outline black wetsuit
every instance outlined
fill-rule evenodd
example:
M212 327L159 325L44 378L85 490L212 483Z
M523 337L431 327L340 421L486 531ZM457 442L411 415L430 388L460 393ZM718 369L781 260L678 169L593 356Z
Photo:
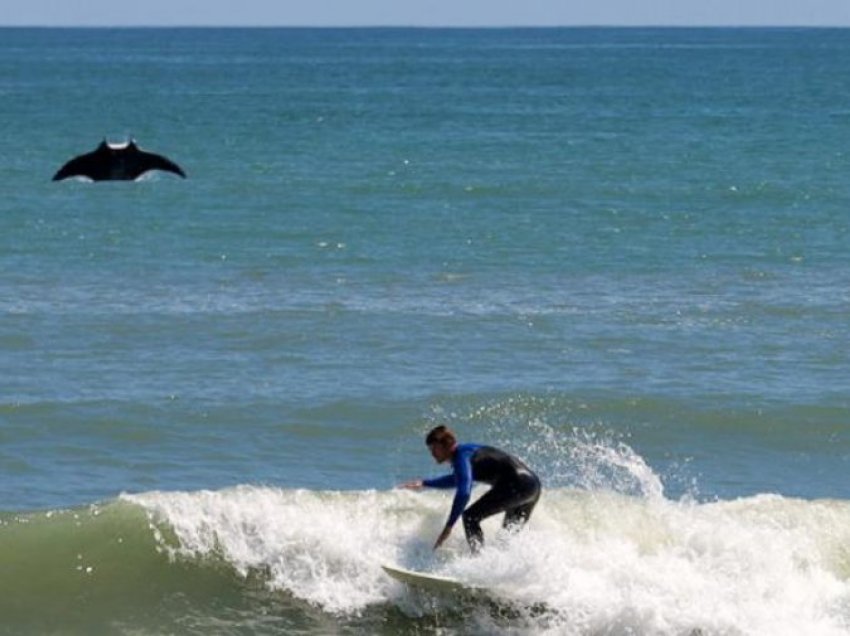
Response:
M529 518L540 496L541 485L538 478L523 462L503 451L487 446L475 444L462 444L457 447L452 458L453 473L442 477L423 481L424 486L439 488L457 488L451 512L446 526L451 528L462 515L467 539L474 552L483 545L483 533L480 526L480 520L501 512L505 512L504 527L521 527ZM473 481L488 483L493 487L467 509L466 506L470 499Z

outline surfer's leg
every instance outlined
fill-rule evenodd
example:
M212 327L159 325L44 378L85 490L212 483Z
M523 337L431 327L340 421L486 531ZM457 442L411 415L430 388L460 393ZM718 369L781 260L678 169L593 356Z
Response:
M527 523L536 504L536 500L530 503L522 505L506 511L503 523L503 528L513 531L518 531Z
M482 519L464 513L462 518L467 541L473 553L477 553L483 545L484 541L483 532L480 526L480 520Z
M522 478L522 487L517 490L515 494L518 505L508 509L505 514L503 525L504 528L512 530L519 530L527 523L540 497L540 486L539 481L535 478Z
M477 553L483 545L484 541L483 531L480 526L481 520L503 511L507 508L506 499L511 495L498 487L494 487L463 512L462 518L467 540L473 553Z
M467 540L474 554L483 546L484 538L480 525L481 520L496 514L504 512L510 515L518 515L527 519L536 503L540 493L539 483L532 475L528 479L512 480L507 483L498 483L462 513L462 517Z

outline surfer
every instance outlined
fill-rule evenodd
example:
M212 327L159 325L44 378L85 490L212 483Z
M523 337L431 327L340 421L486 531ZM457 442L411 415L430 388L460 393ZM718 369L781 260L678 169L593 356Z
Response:
M445 426L441 425L431 430L426 437L426 444L437 463L451 462L453 473L438 478L408 481L399 487L417 490L424 487L456 489L454 500L446 525L434 544L434 549L439 548L449 536L457 520L462 518L467 540L474 554L478 552L485 542L480 524L481 520L501 512L505 513L503 527L511 529L519 529L527 522L540 496L541 488L539 479L523 462L508 453L492 447L473 443L458 444L455 434ZM492 485L491 489L467 508L474 480Z

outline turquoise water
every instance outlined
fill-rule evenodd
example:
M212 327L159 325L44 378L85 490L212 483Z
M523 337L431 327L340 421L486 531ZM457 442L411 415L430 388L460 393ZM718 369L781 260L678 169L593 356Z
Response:
M846 550L850 494L850 256L850 32L843 30L278 30L54 30L0 29L0 132L5 143L0 204L0 529L0 612L6 633L376 633L692 633L839 634L850 630L850 559ZM448 422L463 438L512 448L542 474L547 492L526 534L512 543L497 537L479 561L467 557L459 531L443 556L428 551L450 504L441 495L394 492L395 482L437 472L422 444L422 434L436 422ZM61 163L101 142L131 138L181 164L189 179L153 172L136 183L50 182ZM413 595L381 576L378 563L389 560L500 586L510 612Z

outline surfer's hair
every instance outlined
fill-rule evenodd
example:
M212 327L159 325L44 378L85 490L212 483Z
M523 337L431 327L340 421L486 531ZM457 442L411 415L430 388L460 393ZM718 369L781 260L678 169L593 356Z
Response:
M457 439L454 433L449 428L444 425L439 425L431 430L426 437L426 445L430 446L434 444L438 444L445 447L451 447L457 443Z

